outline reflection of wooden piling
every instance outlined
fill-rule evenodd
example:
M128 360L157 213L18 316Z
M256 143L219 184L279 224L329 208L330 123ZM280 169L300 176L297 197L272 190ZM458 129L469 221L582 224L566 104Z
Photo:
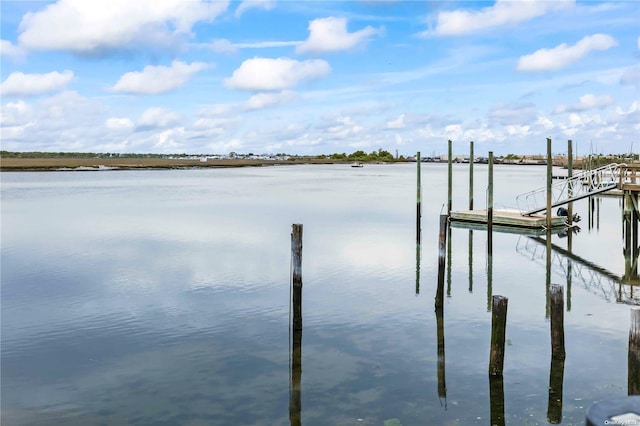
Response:
M563 289L561 285L553 284L550 289L550 299L551 307L550 314L551 318L550 322L551 324L551 348L552 356L556 358L565 359L564 330L563 316L564 310L564 306Z
M438 391L438 396L441 398L446 398L445 362L445 349L444 326L444 318L443 311L444 303L436 304L435 314L436 312L437 334L437 369Z
M416 295L418 295L420 291L420 267L421 249L421 245L417 243L416 250L416 282L415 291Z
M439 245L438 272L438 279L436 296L435 301L436 308L443 303L444 291L445 260L446 254L446 245L447 235L448 219L448 215L440 215Z
M491 340L489 371L489 375L502 375L504 362L504 352L507 314L508 298L498 295L493 296L492 317Z
M550 424L560 424L562 420L563 390L564 367L565 359L552 356L550 370L548 402L547 419Z
M545 298L545 318L549 318L550 314L550 298L551 276L552 247L551 238L551 232L550 228L547 228L546 237L546 252L545 250L546 258L546 269Z
M448 139L448 198L447 211L447 215L450 215L452 208L452 141Z
M471 294L473 291L473 230L469 230L468 244L469 248L469 285L468 290Z
M492 252L488 250L487 257L487 312L490 312L492 308L492 295L493 297L492 290Z
M490 395L490 422L491 426L505 426L504 409L504 390L503 375L489 375Z
M301 426L301 394L302 354L301 344L302 340L302 320L301 316L298 320L300 325L300 329L293 328L293 337L291 357L291 383L289 409L290 425L293 426ZM296 318L294 314L294 323L296 322Z
M292 227L291 242L292 268L293 312L294 314L293 329L302 329L302 266L302 242L303 224L293 224Z
M628 361L628 395L640 395L640 307L635 307L631 309L631 322L629 336Z

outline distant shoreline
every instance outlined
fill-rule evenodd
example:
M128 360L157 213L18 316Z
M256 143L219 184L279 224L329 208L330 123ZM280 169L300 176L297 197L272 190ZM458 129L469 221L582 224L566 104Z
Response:
M349 161L326 159L309 159L299 158L287 160L224 159L209 159L205 162L193 159L143 158L77 158L0 158L0 171L92 171L115 170L143 170L147 169L156 170L207 168L256 167L281 165L320 164L349 164Z

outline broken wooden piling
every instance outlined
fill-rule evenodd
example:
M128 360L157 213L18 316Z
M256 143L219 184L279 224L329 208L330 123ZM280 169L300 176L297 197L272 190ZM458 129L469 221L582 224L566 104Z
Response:
M489 370L489 375L502 375L503 371L505 346L506 322L507 314L508 298L503 296L493 295L491 338Z

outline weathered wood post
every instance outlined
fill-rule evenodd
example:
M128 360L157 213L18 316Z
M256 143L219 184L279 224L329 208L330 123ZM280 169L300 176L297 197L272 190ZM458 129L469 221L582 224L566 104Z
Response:
M451 285L452 279L451 281L452 273L452 248L451 227L447 226L447 265L447 297L451 297Z
M571 182L571 179L573 175L573 161L572 144L572 140L568 140L567 163L567 176L568 182ZM567 222L571 227L573 220L573 202L569 202L567 207L568 213L568 218ZM572 198L573 194L573 189L571 183L569 183L568 187L568 198ZM568 233L571 235L571 232Z
M489 368L489 375L502 375L503 371L504 357L504 352L507 314L508 298L497 295L496 294L493 298L492 316L491 339L490 357Z
M490 426L505 426L504 405L504 392L503 375L489 375L490 395Z
M447 215L450 215L452 208L452 151L452 141L448 139L448 198L447 211Z
M302 329L302 244L303 224L292 224L291 245L292 267L292 293L293 315L293 328L300 330Z
M489 153L488 170L488 184L487 217L487 230L488 246L489 250L492 250L492 236L493 214L493 153L491 150Z
M419 150L416 155L417 171L417 191L416 195L417 199L416 222L416 243L419 245L421 242L421 155Z
M437 290L435 300L436 310L439 305L443 303L444 293L444 286L445 264L447 235L448 219L448 215L440 215L439 244L438 273L438 277Z
M550 318L550 301L551 295L550 291L551 287L551 273L552 253L551 230L549 227L546 231L545 248L546 259L545 290L545 318Z
M628 359L628 395L640 395L640 307L635 307L631 309L631 322L629 336Z
M290 391L289 412L290 422L291 426L301 426L301 380L302 368L301 363L302 319L302 274L301 270L302 256L302 244L303 224L293 224L291 236L292 293L293 315L291 358L291 378Z
M473 193L473 189L474 155L474 143L472 140L470 143L469 172L469 210L473 210L474 198Z
M547 138L547 177L546 190L547 194L546 201L546 211L547 217L546 224L548 229L551 229L552 222L551 218L552 214L552 168L553 164L552 151L552 143L550 138Z
M493 297L492 290L492 251L490 245L487 254L487 266L486 270L487 274L487 312L490 312L492 309L492 302L493 304L492 297Z

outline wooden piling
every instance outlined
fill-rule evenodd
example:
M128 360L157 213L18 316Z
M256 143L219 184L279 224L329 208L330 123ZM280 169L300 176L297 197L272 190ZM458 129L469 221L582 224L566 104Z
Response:
M447 264L447 297L451 297L452 267L452 248L451 227L447 225L447 260L446 258Z
M447 215L450 215L452 208L452 141L448 139L448 198L447 211Z
M505 426L504 405L504 387L503 376L501 375L489 375L490 395L490 426Z
M560 285L552 284L550 290L551 312L550 310L551 347L552 357L564 360L565 356L564 333L564 324L563 320L564 306L563 287Z
M553 163L552 152L552 142L550 138L547 138L547 176L546 193L547 191L546 206L547 222L546 224L548 229L551 229L552 223L551 217L552 213L552 167Z
M492 316L491 339L489 370L489 375L502 375L504 362L504 352L507 314L508 298L497 295L493 297Z
M492 150L489 152L488 171L488 179L487 218L488 248L492 251L492 235L493 213L493 161L494 159Z
M302 246L303 224L293 224L291 238L292 287L293 321L293 329L302 329Z
M640 395L640 307L635 307L631 309L631 322L629 334L628 361L628 395Z
M416 243L419 245L421 242L421 155L418 151L416 155L417 171L417 191L416 195L417 199L416 222Z
M572 140L568 140L567 163L567 177L569 183L573 175L573 159L572 144ZM572 225L573 217L573 202L569 202L567 207L568 213L568 219L567 221L569 225ZM572 184L568 184L568 196L570 199L573 195L573 191ZM569 236L571 233L569 231Z
M474 199L473 194L473 189L474 155L474 143L472 140L470 143L469 170L469 211L473 210Z
M435 300L436 310L439 305L443 303L444 293L444 286L445 264L447 235L448 219L448 215L440 215L439 245L438 272L438 277L437 290Z
M552 253L551 230L550 228L547 228L545 241L546 245L545 253L546 255L545 293L545 318L550 318L550 301L551 295L550 291L551 287L551 273Z

